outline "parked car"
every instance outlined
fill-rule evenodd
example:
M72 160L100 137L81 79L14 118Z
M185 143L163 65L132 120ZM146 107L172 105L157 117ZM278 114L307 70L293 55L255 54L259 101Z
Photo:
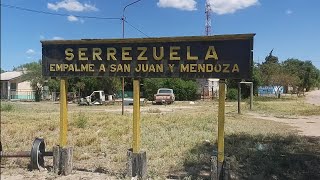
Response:
M154 103L159 104L172 104L175 100L175 96L173 90L174 89L164 88L160 88L159 90L158 88L157 94L154 95Z

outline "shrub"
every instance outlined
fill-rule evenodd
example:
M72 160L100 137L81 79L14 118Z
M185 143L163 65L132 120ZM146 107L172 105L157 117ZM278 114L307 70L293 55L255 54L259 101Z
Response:
M81 128L85 128L87 124L88 120L88 117L85 116L83 112L82 114L81 111L76 119L75 123L76 127Z
M169 88L173 89L176 99L176 100L180 101L187 100L193 100L197 99L197 91L198 87L196 82L192 80L186 80L178 78L168 78L164 79L160 78L159 79L155 79L146 78L143 82L144 86L143 87L143 93L147 99L152 100L154 99L153 95L156 94L158 89L161 88Z
M228 100L237 100L238 96L238 92L237 89L230 88L232 89L228 89L227 94L228 95L226 95Z

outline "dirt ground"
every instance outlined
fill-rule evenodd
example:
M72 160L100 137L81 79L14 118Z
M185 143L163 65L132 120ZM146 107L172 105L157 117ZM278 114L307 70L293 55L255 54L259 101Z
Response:
M319 106L320 106L320 90L314 90L316 91L307 92L306 95L306 102L311 103L309 104L313 104Z
M291 126L292 126L298 130L300 135L311 136L320 136L320 116L309 116L289 117L277 117L271 116L267 114L263 114L253 113L249 112L248 115L254 117L258 119L270 120L278 122L285 123ZM320 106L320 90L316 90L314 91L308 92L306 93L305 102L318 106Z
M18 167L9 168L2 165L1 168L1 180L40 179L49 179L68 180L79 179L83 180L90 179L121 179L118 175L111 174L103 172L93 169L84 171L80 169L74 169L72 174L67 176L58 176L54 174L49 170L45 169L40 171L29 171L18 166ZM310 116L288 117L277 117L271 116L267 114L261 114L249 112L244 115L247 115L257 119L258 120L260 119L274 121L287 124L293 127L298 130L300 135L311 136L320 136L320 116ZM176 111L186 110L193 107L183 106L155 106L155 108L151 109L148 107L142 107L140 112L146 112L155 110L159 109L163 113L168 113ZM320 90L309 92L306 95L305 101L316 106L320 106ZM117 108L108 110L104 109L96 109L96 111L113 111L117 112L122 110ZM132 106L125 107L126 112L132 112ZM94 108L90 110L95 110ZM17 166L16 164L12 166Z

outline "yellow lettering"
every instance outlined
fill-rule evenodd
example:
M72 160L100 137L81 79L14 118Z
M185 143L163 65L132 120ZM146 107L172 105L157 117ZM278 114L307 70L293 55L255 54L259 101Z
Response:
M72 48L67 48L65 51L65 55L66 55L65 59L71 61L69 60L73 60L74 57L73 50Z
M89 64L89 72L94 72L94 64Z
M191 50L190 46L187 46L187 60L198 60L198 56L191 56Z
M88 71L88 64L81 64L81 71L86 72Z
M137 60L148 60L147 57L144 56L147 50L147 47L138 47L137 50L141 51L138 57L137 56Z
M231 71L229 70L230 64L223 64L224 69L223 67L223 73L229 73Z
M55 70L55 64L50 64L50 72L56 71Z
M56 71L61 71L62 69L62 64L56 64Z
M130 64L123 64L124 66L124 72L130 72Z
M132 60L132 57L130 57L130 51L133 49L130 47L122 47L122 60Z
M239 69L238 64L234 64L232 71L233 72L239 72Z
M213 72L213 68L214 69L212 64L206 64L206 72Z
M116 72L116 64L111 64L110 67L110 72Z
M115 56L116 54L116 49L114 48L107 48L107 60L113 59L111 60L117 60Z
M179 46L170 46L170 60L180 60L180 56L179 58L178 53L177 51L181 49L180 48Z
M197 72L197 64L191 64L189 65L190 67L190 72Z
M149 72L156 72L155 68L153 64L152 63L149 67Z
M85 53L87 50L87 48L79 48L78 51L79 60L88 60L88 57L86 57L86 53Z
M99 72L105 72L105 68L104 64L101 64L99 70Z
M216 64L214 67L214 71L217 72L221 72L222 67L221 66L220 64Z
M206 64L198 64L198 72L206 72L205 69Z
M163 64L156 64L156 72L163 72ZM172 72L172 71L171 70L171 72Z
M68 70L69 71L74 71L74 67L73 64L70 64Z
M168 64L170 71L171 72L173 72L174 64Z
M93 55L92 53L93 59L94 60L98 60L96 59L101 60L102 60L101 56L100 56L102 52L101 48L93 48L92 51Z
M164 56L164 48L162 47L160 47L160 51L159 56L157 56L156 49L156 47L153 47L153 56L154 60L162 60Z
M136 72L140 72L141 70L141 64L138 64L136 68L135 69Z
M75 64L75 72L80 72L82 70L77 66L79 65Z
M123 69L122 64L118 64L117 67L117 72L123 72Z
M68 64L63 64L63 69L62 67L63 71L64 71L68 69Z
M189 66L187 63L186 65L182 64L180 66L180 72L189 72Z
M205 60L207 60L211 58L216 59L214 60L218 60L218 57L215 49L214 46L209 46L205 57Z

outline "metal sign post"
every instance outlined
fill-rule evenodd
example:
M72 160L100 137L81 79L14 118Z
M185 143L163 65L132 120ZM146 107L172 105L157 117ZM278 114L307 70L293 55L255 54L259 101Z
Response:
M133 142L132 148L133 146L133 153L137 153L140 151L141 143L141 139L140 134L141 136L140 125L140 80L135 78L133 81L133 94L134 92L133 99L133 140L132 144Z
M225 113L225 95L226 97L225 86L226 88L225 80L223 79L219 81L219 98L218 123L218 175L220 175L224 160L224 131Z
M60 147L65 147L67 144L67 135L68 123L67 106L67 78L61 78L60 83L60 135L60 139L59 143Z

